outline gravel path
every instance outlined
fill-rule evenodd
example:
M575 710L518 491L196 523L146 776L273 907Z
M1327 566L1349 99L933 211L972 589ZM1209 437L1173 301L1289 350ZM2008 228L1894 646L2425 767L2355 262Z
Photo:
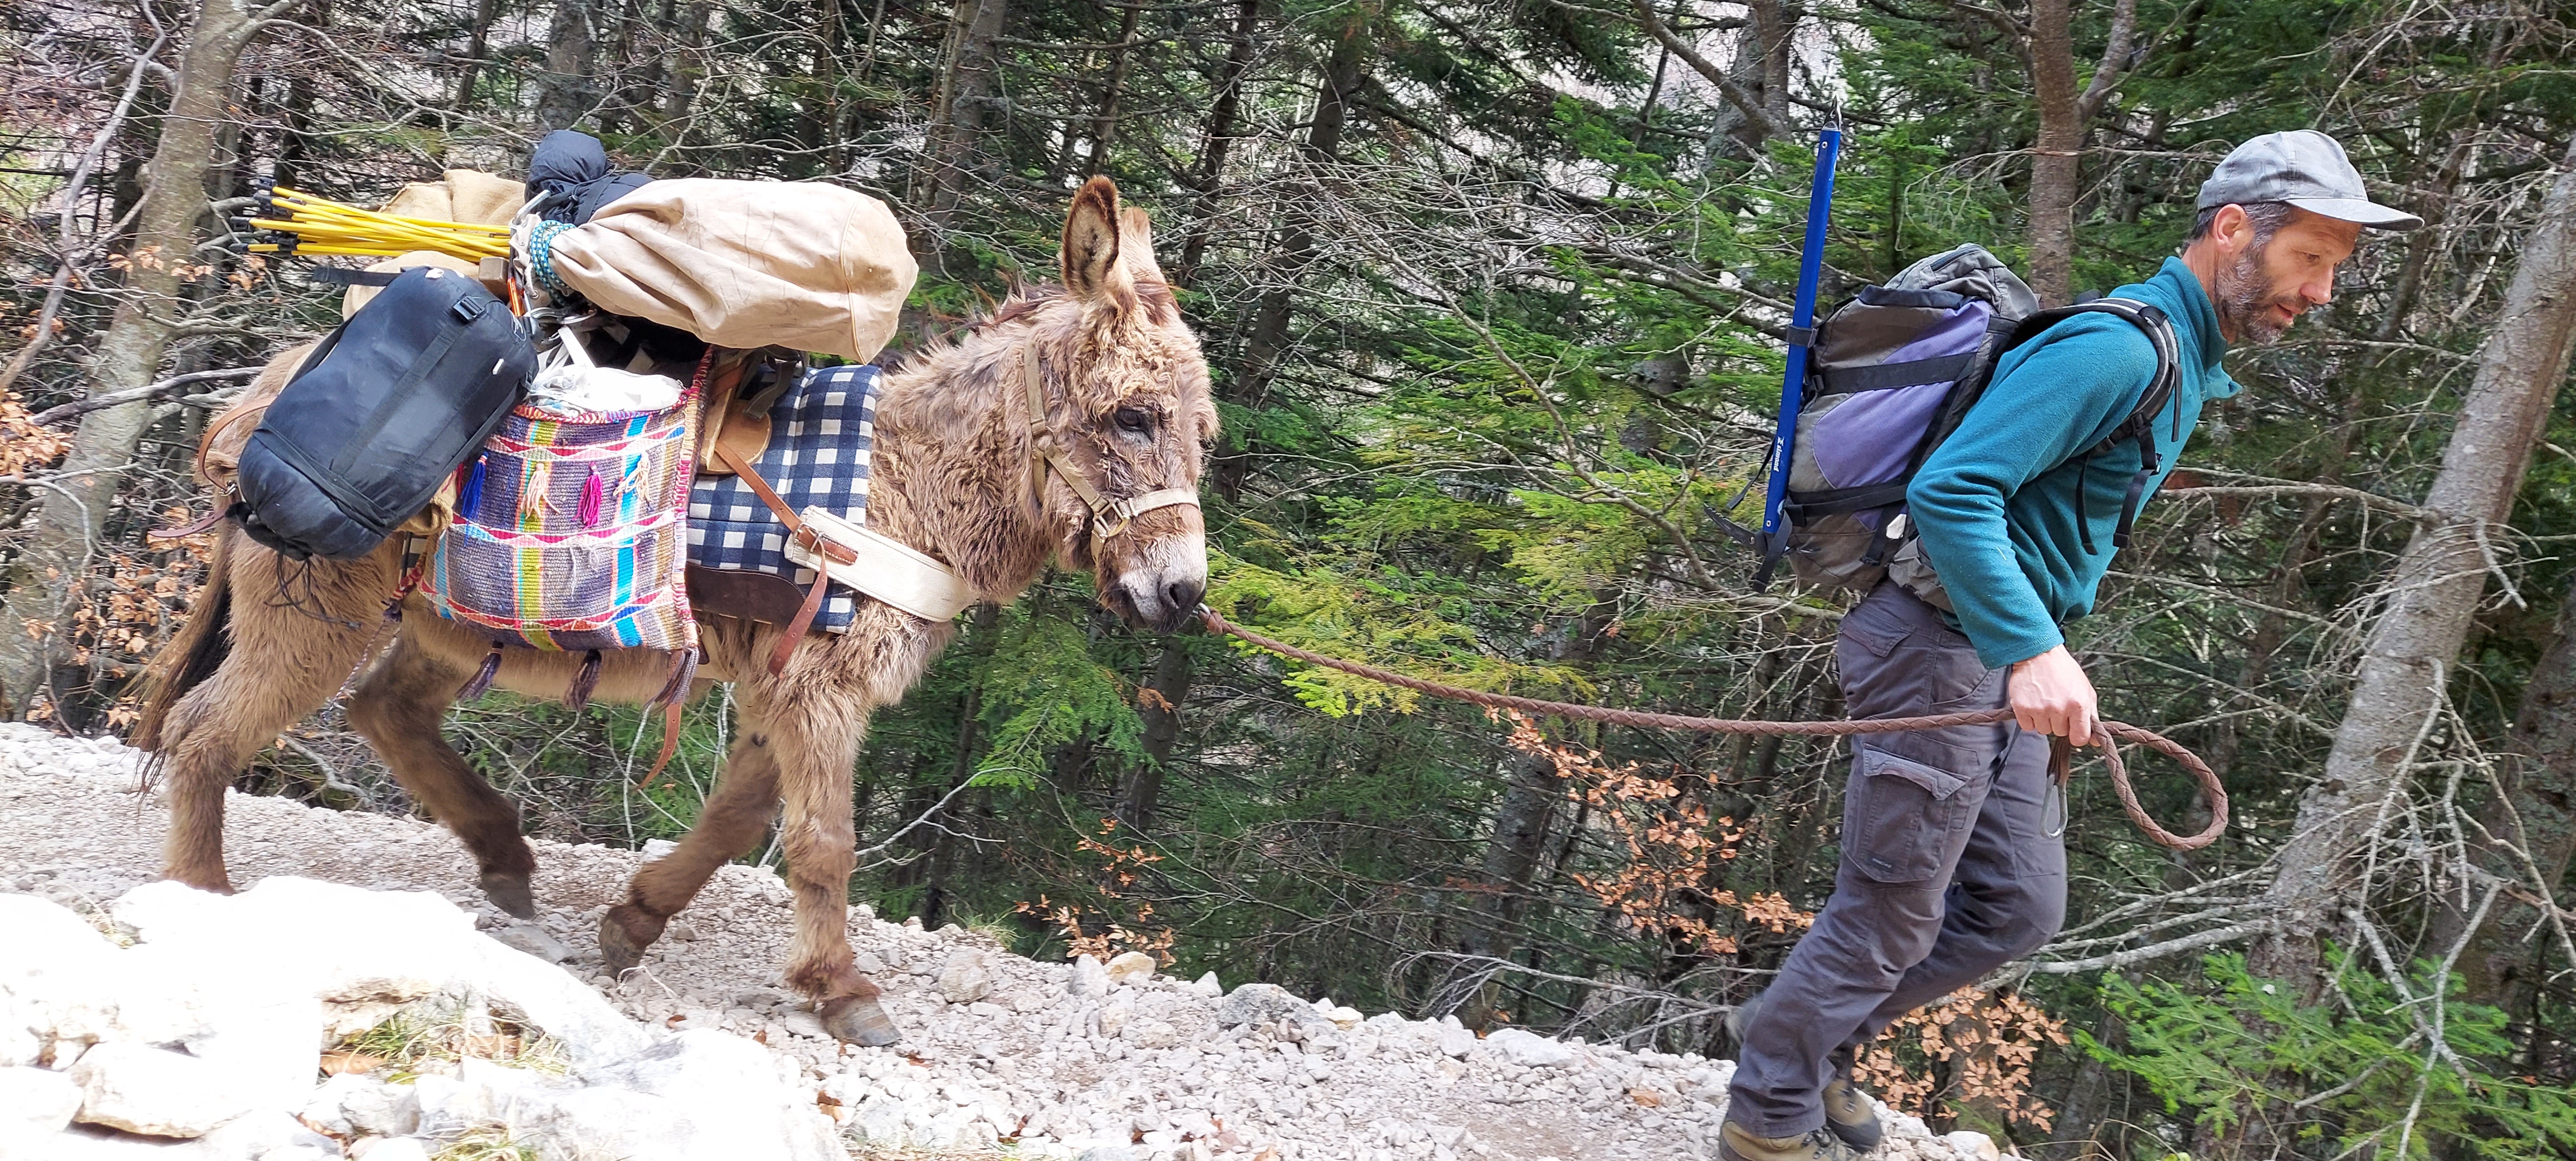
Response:
M1459 1029L1386 1015L1338 1028L1306 1011L1229 1028L1218 1017L1286 998L1256 987L1227 999L1162 976L1080 995L1074 968L1013 957L979 934L879 921L859 908L849 928L862 967L887 988L886 1006L913 1040L894 1049L857 1049L833 1042L779 981L790 928L790 894L774 873L743 865L726 866L627 980L602 975L594 926L642 860L632 851L538 841L537 924L515 922L480 899L472 863L446 830L410 819L312 809L285 800L228 794L226 852L237 888L276 874L441 894L468 910L497 938L562 963L635 1019L674 1028L713 1026L756 1037L803 1068L863 1159L885 1144L975 1151L1016 1136L1019 1155L1082 1157L1090 1161L1483 1158L1499 1161L1605 1161L1712 1156L1730 1063L1520 1037L1478 1041ZM156 876L165 810L133 791L137 754L110 739L64 739L30 726L0 725L0 887L91 909ZM1952 1161L1993 1147L1932 1137L1910 1118L1896 1118L1878 1159Z

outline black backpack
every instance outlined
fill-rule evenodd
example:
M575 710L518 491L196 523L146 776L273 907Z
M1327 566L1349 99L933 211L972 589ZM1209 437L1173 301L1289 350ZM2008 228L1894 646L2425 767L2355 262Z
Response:
M252 538L292 559L364 557L432 499L445 478L475 453L518 403L537 364L535 350L506 306L469 276L432 266L407 269L321 343L270 405L239 459L238 500L228 511Z

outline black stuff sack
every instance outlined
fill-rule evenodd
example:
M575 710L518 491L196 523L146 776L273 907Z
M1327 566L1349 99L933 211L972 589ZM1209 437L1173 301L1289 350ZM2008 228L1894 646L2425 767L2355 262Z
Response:
M434 266L407 269L317 347L270 405L240 457L239 500L229 512L252 538L292 559L363 557L430 501L448 476L475 454L520 400L537 364L535 351L506 306L470 277Z

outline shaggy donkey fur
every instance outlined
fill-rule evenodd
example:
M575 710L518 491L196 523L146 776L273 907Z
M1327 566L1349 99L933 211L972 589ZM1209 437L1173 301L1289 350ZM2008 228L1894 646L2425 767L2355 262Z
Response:
M1171 631L1197 606L1206 582L1203 524L1197 507L1159 508L1106 540L1094 537L1091 512L1057 474L1033 490L1021 358L1040 360L1053 433L1101 493L1111 498L1197 484L1216 420L1205 362L1153 257L1146 215L1118 209L1115 186L1096 177L1075 195L1059 258L1064 286L1015 299L962 337L919 354L888 376L877 413L868 525L955 568L983 601L1012 601L1051 559L1095 573L1104 603L1134 623ZM439 733L447 707L489 648L484 638L410 600L387 648L380 607L398 583L400 537L363 560L293 564L228 529L220 534L211 577L184 630L155 661L136 743L155 752L173 807L164 874L202 889L230 890L222 853L223 792L250 758L333 695L346 674L373 658L348 701L348 714L410 794L475 854L486 896L513 914L531 915L534 860L513 806L468 766ZM850 774L871 710L900 700L953 632L871 600L845 635L813 635L776 678L763 665L779 630L716 617L702 625L707 662L695 693L731 679L741 728L701 819L673 853L644 867L600 927L602 949L613 968L630 968L722 863L753 848L783 800L782 840L798 918L786 974L841 1039L880 1045L898 1037L844 938L855 845ZM669 658L640 650L609 652L594 696L642 704L664 684ZM560 697L581 662L577 655L511 649L496 684L538 697ZM272 363L250 397L268 398L300 351Z

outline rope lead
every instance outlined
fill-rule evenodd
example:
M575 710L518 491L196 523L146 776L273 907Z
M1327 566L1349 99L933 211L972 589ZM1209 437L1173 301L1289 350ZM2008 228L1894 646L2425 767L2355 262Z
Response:
M1203 605L1197 610L1210 632L1234 636L1272 653L1432 696L1494 708L1620 725L1737 735L1846 736L2002 723L2015 718L2010 709L1857 720L1779 722L1694 716L1581 705L1486 692L1433 682L1304 650L1241 628ZM2115 792L2130 820L2155 843L2176 850L2195 850L2213 843L2226 828L2230 806L2223 785L2205 761L2184 746L2150 730L2103 718L2096 723L2102 731L2103 761ZM2202 833L2186 837L2172 834L2149 816L2138 801L2114 738L2135 742L2170 757L2194 777L2210 804L2211 822Z

